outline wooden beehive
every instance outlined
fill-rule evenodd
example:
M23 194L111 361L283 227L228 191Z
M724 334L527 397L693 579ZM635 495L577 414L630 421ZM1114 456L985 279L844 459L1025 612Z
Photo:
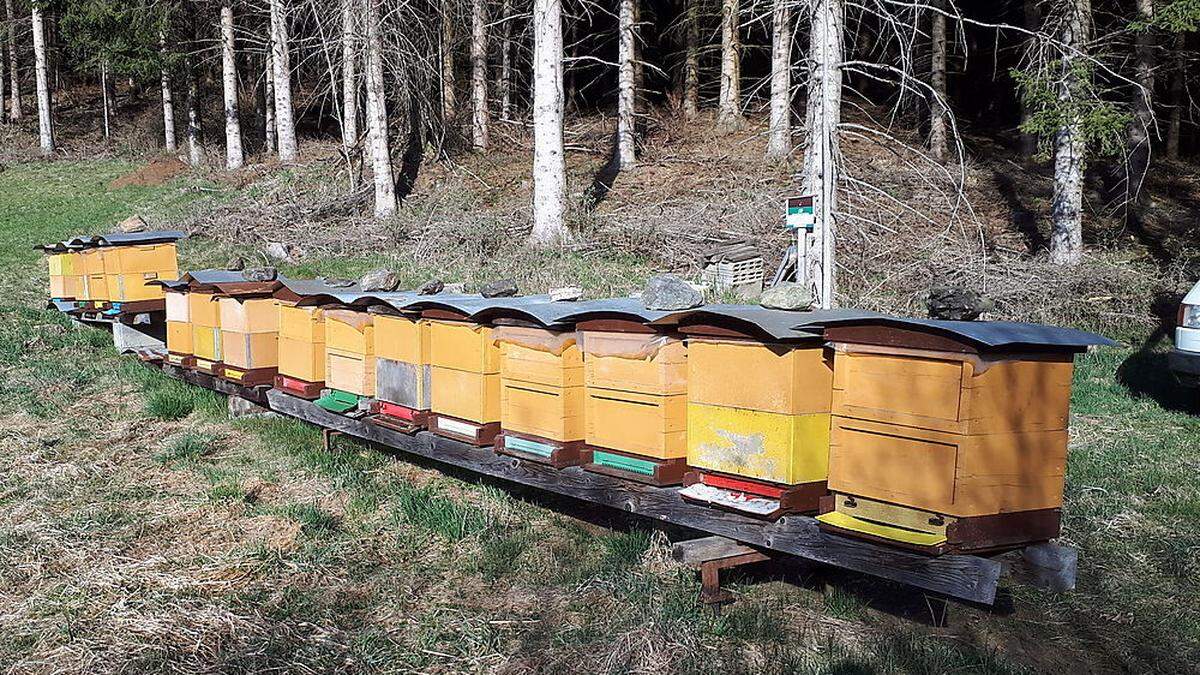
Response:
M504 433L521 438L519 442L501 442L497 447L502 452L512 450L512 454L526 455L534 442L548 441L543 451L534 453L538 461L548 460L559 468L583 461L577 449L587 434L584 422L585 398L583 356L575 333L565 333L529 327L504 327L496 331L500 349L501 427Z
M314 306L299 307L281 303L278 308L279 318L278 375L301 381L301 386L319 384L325 382L325 367L326 355L324 322L324 310Z
M493 340L491 328L465 321L429 320L429 354L431 369L431 387L430 408L433 413L448 416L480 425L498 424L500 420L500 400L499 349Z
M430 322L416 317L385 315L375 315L376 347L376 396L379 400L405 407L413 411L428 411L431 407L432 374L430 364L431 338Z
M324 326L326 351L325 382L327 387L364 397L374 397L376 390L375 378L376 374L374 344L374 318L365 312L345 309L326 310Z

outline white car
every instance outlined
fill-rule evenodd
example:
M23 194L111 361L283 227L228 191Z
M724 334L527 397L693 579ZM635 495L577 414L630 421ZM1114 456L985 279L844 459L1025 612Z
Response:
M1175 345L1168 357L1168 364L1170 369L1182 383L1194 386L1200 386L1200 283L1197 283L1183 299L1179 312L1179 318L1175 338Z

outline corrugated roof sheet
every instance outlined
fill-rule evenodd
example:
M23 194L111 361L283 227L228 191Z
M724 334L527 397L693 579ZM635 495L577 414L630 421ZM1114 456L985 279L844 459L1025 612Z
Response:
M650 323L655 327L704 322L730 322L748 327L752 330L776 340L800 340L822 338L823 326L829 321L873 318L883 316L875 312L847 309L818 310L803 312L767 308L756 305L715 304L672 313L661 319Z
M870 318L850 318L825 322L825 326L888 325L918 331L931 332L966 341L991 349L1025 347L1040 348L1063 348L1083 350L1090 346L1113 346L1118 343L1099 335L1075 329L1028 323L1001 321L951 321L881 316Z
M186 237L186 233L178 230L161 230L157 231L131 232L127 233L120 232L97 235L78 235L59 242L35 246L34 248L49 253L59 253L103 246L114 246L173 242Z

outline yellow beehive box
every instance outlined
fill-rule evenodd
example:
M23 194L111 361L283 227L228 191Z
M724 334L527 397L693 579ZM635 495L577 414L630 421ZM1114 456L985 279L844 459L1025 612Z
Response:
M375 360L373 356L365 356L359 353L339 350L335 349L327 342L326 351L325 382L327 387L351 393L360 396L371 397L375 396Z
M190 322L190 302L188 293L168 290L164 292L166 321L170 322Z
M105 275L107 287L110 297L107 299L117 302L131 302L163 298L163 289L160 285L149 283L161 279L174 279L178 273L174 270L166 270L161 272L153 271L115 274L109 273Z
M320 343L325 343L324 312L320 307L308 306L299 307L281 303L278 310L279 314L279 334L281 338L287 338L297 342Z
M76 271L82 275L105 274L105 257L102 249L85 249L78 254L78 264Z
M64 297L75 299L82 299L84 294L84 287L82 275L72 274L63 277L64 291Z
M688 466L786 485L823 481L827 480L829 456L830 415L826 413L795 415L693 403L688 403L687 424Z
M204 326L192 323L192 340L193 354L199 358L214 362L220 362L222 357L221 350L222 345L221 332L219 328Z
M747 341L727 341L693 338L688 341L687 364L687 389L689 403L739 408L757 411L795 415L829 413L831 409L833 368L832 355L821 346L796 347Z
M638 454L660 459L682 458L686 456L686 395L667 396L587 387L586 393L585 416L587 445Z
M575 387L584 385L583 353L573 333L564 334L540 329L504 327L495 332L500 348L500 373L503 380L510 381L532 383L561 387Z
M503 430L532 435L560 442L578 441L585 439L584 412L585 389L581 386L562 387L531 382L513 381L501 378L501 426Z
M374 356L374 333L373 316L360 311L338 309L325 311L325 340L327 349L362 356Z
M175 243L160 243L154 244L124 245L105 250L106 273L133 273L154 271L177 270L177 252Z
M492 374L499 374L499 350L494 341L491 328L467 322L430 320L430 365L475 373Z
M1067 428L1073 364L1070 355L1032 360L1004 359L987 360L976 355L846 347L842 346L836 356L833 386L833 413L844 417L885 422L909 427L972 435L1015 431L1062 430Z
M657 334L622 333L595 331L582 332L586 384L590 387L654 394L685 394L687 389L687 352L685 343L677 339Z
M433 366L431 376L431 408L432 412L482 424L486 424L500 421L500 378L498 374L486 374Z
M279 329L279 310L276 301L270 298L239 299L230 297L218 299L220 327L225 331L243 333L266 333L277 334Z
M430 337L431 329L430 321L400 316L375 315L375 354L379 357L416 365L428 365L430 361L431 341Z
M95 273L84 276L86 300L107 301L111 299L108 283L108 277L102 273Z
M73 298L74 296L70 294L68 290L67 277L57 275L53 275L49 277L50 298Z
M244 369L271 368L278 365L278 334L265 332L249 333L230 331L221 328L221 359L224 364Z
M858 495L938 513L957 516L987 515L1061 507L1067 451L1067 432L1063 430L964 435L877 422L834 417L831 438L829 488L833 491Z
M51 277L62 276L69 273L66 269L66 262L70 254L51 254L47 256L48 272Z
M325 346L323 342L311 342L281 335L279 339L278 348L278 369L280 374L299 379L308 382L325 382L325 363L326 359Z
M166 344L168 351L178 354L193 354L193 328L191 324L185 321L179 321L167 320Z
M209 293L191 292L187 294L189 318L192 324L199 327L220 328L220 320L219 305L215 296Z

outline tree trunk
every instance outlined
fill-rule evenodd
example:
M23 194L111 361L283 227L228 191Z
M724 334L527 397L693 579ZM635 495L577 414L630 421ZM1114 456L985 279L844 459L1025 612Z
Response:
M488 130L487 45L487 16L485 0L472 0L472 32L470 50L470 56L472 69L471 78L472 128L472 145L474 150L480 152L486 151L489 145Z
M698 114L699 106L699 0L685 0L686 4L685 31L685 56L683 80L683 111L685 118L693 118Z
M110 94L107 61L102 60L100 64L100 79L102 99L102 127L104 139L108 141L111 137L111 128L110 109L111 111Z
M532 22L534 34L533 73L533 91L534 154L533 165L533 226L531 238L535 244L546 245L564 241L570 238L564 222L565 202L565 167L563 141L563 44L561 0L533 0Z
M1133 115L1128 128L1129 160L1129 171L1126 184L1126 200L1129 205L1135 207L1138 201L1142 183L1149 166L1151 147L1150 133L1154 123L1154 115L1152 110L1155 81L1154 32L1149 27L1135 32L1135 67L1134 80L1140 88L1134 88L1131 106ZM1136 0L1138 20L1148 24L1153 20L1154 0Z
M275 95L274 62L272 51L269 47L264 56L263 78L264 82L263 92L263 129L266 153L276 153L278 149L278 128L275 113Z
M1172 60L1172 68L1170 89L1171 105L1166 137L1166 156L1172 161L1180 159L1180 144L1182 113L1187 103L1185 95L1186 62L1184 52L1186 40L1184 34L1178 34L1175 39Z
M774 0L772 18L773 25L772 48L769 139L767 151L767 158L777 160L787 157L791 151L791 62L792 30L789 0Z
M1022 155L1026 161L1031 160L1037 153L1037 135L1023 130L1024 126L1030 117L1031 112L1028 103L1021 101L1021 121L1020 144ZM1042 21L1040 8L1037 0L1023 0L1024 29L1033 33L1041 28ZM1037 38L1031 37L1027 39L1031 41Z
M52 112L47 69L47 55L42 10L34 3L31 12L34 50L35 54L35 70L39 119L39 134L42 157L51 157L55 150L55 143L53 133Z
M1055 158L1054 189L1051 210L1050 258L1053 263L1061 265L1076 265L1082 259L1082 201L1086 155L1086 145L1081 128L1082 121L1077 114L1067 120L1056 134L1054 141ZM1091 12L1090 0L1068 0L1067 12L1060 39L1063 49L1058 97L1064 104L1082 93L1084 83L1079 78L1087 76L1076 67L1080 58L1078 51L1085 49L1090 38Z
M283 163L294 163L298 157L298 147L295 129L294 115L291 91L291 72L287 18L287 10L284 4L285 0L270 0L271 24L271 48L274 76L274 104L279 157Z
M718 128L724 131L731 131L741 128L743 121L741 110L740 81L740 42L739 33L740 23L739 0L722 0L722 16L721 20L722 50L718 116Z
M204 153L201 136L201 126L199 110L199 87L190 56L186 67L187 89L187 115L188 119L187 134L189 157L189 164L194 167L199 166L204 162Z
M632 48L633 80L635 96L634 108L636 112L642 109L643 98L645 94L645 71L642 56L641 33L642 35L641 4L640 0L633 0L632 9L633 44Z
M443 122L448 123L454 119L456 111L455 68L454 64L453 51L454 36L453 31L453 8L450 3L454 0L441 0L441 85Z
M619 166L622 170L631 169L635 163L635 105L636 99L634 65L634 17L635 13L634 6L637 0L620 0L619 8L618 43L618 128L617 145Z
M7 37L10 89L10 115L12 120L17 121L23 119L23 111L21 102L19 74L16 45L16 15L14 11L13 0L5 0L7 23ZM4 86L1 81L0 86Z
M809 55L812 62L808 84L807 125L809 140L806 150L804 166L804 192L815 197L816 225L813 232L805 234L798 280L811 288L816 306L827 308L834 306L836 286L834 257L836 230L835 217L839 183L840 150L838 133L843 88L844 14L843 0L813 0Z
M238 81L236 63L234 23L233 10L231 4L224 4L221 9L222 80L223 84L226 150L226 169L231 170L241 169L244 163L238 104Z
M388 218L395 214L397 207L395 188L388 138L388 121L385 96L380 19L376 0L364 0L366 7L366 78L367 112L370 152L372 162L375 193L375 217Z
M164 131L165 147L168 152L174 153L178 150L176 137L173 95L169 71L166 65L166 36L164 32L160 32L160 52L164 60L164 66L160 69L163 113L164 121Z
M355 24L355 13L352 6L354 0L343 0L342 11L342 135L343 145L348 155L352 150L358 141L358 86L356 73L357 65L357 28Z
M502 25L502 33L500 43L500 74L499 83L500 119L507 121L511 118L512 110L512 38L513 26L511 14L511 0L502 0L500 9Z
M930 82L932 97L929 108L930 112L930 124L929 145L930 153L937 162L944 162L948 154L946 119L948 103L946 81L947 46L946 27L946 17L941 11L941 2L934 2L931 12L931 41Z
M7 43L0 45L0 123L7 123L8 119L7 92L7 87L8 79L7 74L8 60L5 50ZM9 18L6 14L4 26L7 27Z

